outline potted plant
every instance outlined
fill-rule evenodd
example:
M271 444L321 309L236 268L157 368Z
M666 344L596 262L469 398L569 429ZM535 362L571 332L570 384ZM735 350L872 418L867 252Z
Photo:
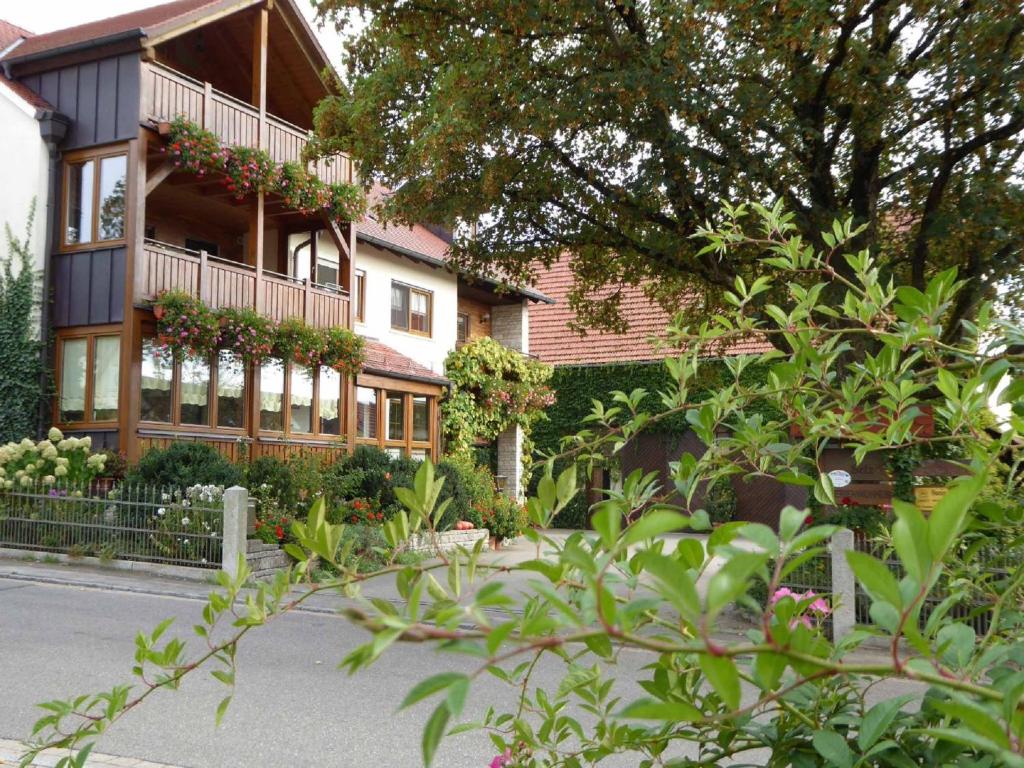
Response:
M159 295L153 304L154 314L157 319L157 337L161 346L176 353L184 352L197 357L207 356L216 346L220 331L218 318L200 301L184 291L167 291Z
M271 320L248 308L230 308L219 311L220 332L218 339L219 346L233 351L238 354L247 362L259 364L273 352L275 337L275 330Z
M365 342L361 336L346 328L334 327L321 332L322 344L321 364L347 375L354 375L361 370L364 359Z
M301 320L297 318L288 318L280 323L275 334L274 351L279 357L291 359L301 365L312 368L319 365L324 352L325 344L324 335L318 330L307 325Z

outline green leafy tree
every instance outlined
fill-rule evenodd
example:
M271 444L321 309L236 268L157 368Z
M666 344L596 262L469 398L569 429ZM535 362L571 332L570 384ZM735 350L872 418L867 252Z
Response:
M922 290L885 281L869 253L854 246L859 230L838 226L837 247L853 278L836 276L831 257L807 248L789 214L756 206L724 209L722 227L701 232L714 253L744 243L748 217L764 232L764 276L750 285L739 279L723 297L733 310L698 325L674 324L669 334L678 345L656 414L644 389L615 393L610 406L598 400L562 454L584 465L622 448L644 430L680 413L710 449L699 456L684 452L672 468L673 490L659 488L654 475L632 474L593 509L594 533L550 538L543 531L577 493L575 465L555 476L549 465L528 505L537 557L514 567L482 561L480 547L407 566L397 559L413 534L434 535L449 503L429 461L419 467L412 487L395 490L403 507L384 527L387 562L373 574L359 574L349 565L345 526L330 525L319 501L287 547L298 565L246 594L244 562L235 580L223 572L195 630L200 646L193 652L178 635L166 639L167 623L136 640L136 685L45 704L25 766L40 746L86 747L145 699L205 665L227 686L234 686L236 649L251 630L276 619L321 590L342 590L353 598L342 614L373 635L341 662L348 671L363 670L400 642L430 643L459 658L458 670L439 671L413 687L400 706L430 702L422 739L424 764L434 763L441 740L471 730L487 732L503 768L596 766L608 758L644 768L751 764L771 766L1019 766L1024 764L1024 571L1022 514L1018 454L1024 432L1024 373L1019 355L1007 351L1024 339L1024 330L983 309L957 345L944 341L943 321L964 286L952 269L932 277ZM810 489L822 505L837 501L821 456L839 441L859 460L871 452L942 445L966 470L927 517L909 501L894 500L895 519L888 534L897 569L867 552L848 552L849 565L870 602L870 621L837 643L829 639L819 619L830 607L819 596L786 594L779 589L792 570L822 555L837 526L808 524L806 510L785 507L776 527L735 522L718 527L704 542L690 537L669 548L662 533L708 528L708 513L692 503L703 484L737 476L768 476ZM692 395L711 349L750 332L775 337L788 350L728 359L726 381L709 397ZM481 676L492 676L512 691L507 704L469 712L467 694ZM979 633L963 617L965 589L952 590L933 608L926 607L940 584L969 584L976 610L988 613L988 630ZM723 614L736 601L756 612L757 621L742 640L721 631ZM1001 432L991 433L988 403L1004 375L1011 378L1002 398L1013 406ZM362 580L394 577L399 604L359 595ZM841 362L850 345L866 335L881 350L851 364ZM317 561L338 570L338 579L310 586L304 578ZM774 289L788 297L761 313L751 309L757 296ZM997 574L979 565L990 549L1010 554ZM556 685L546 687L533 674L542 665L564 670ZM828 283L838 281L845 289L839 302L822 299ZM934 417L935 433L916 428L927 405ZM884 644L885 654L860 652L868 638ZM759 362L769 375L752 380L743 373ZM877 694L913 682L905 696ZM524 579L505 579L505 570L522 570ZM626 680L617 663L629 651ZM1001 491L985 486L998 474ZM791 278L812 276L809 288Z
M1019 268L1024 247L1021 180L1024 125L1024 16L1017 0L972 3L870 0L749 3L732 0L644 2L446 0L400 3L385 0L317 0L322 15L338 21L357 8L368 11L365 24L348 46L346 91L320 106L317 123L322 151L351 150L365 179L381 180L395 188L383 207L390 218L448 224L479 222L474 239L458 238L454 252L469 268L499 268L512 279L527 281L532 263L572 253L576 287L569 300L582 312L581 322L620 327L618 284L641 284L672 309L684 294L696 314L718 306L737 274L750 281L763 271L758 243L720 259L692 237L725 199L781 200L808 243L823 250L832 221L851 217L860 229L856 245L872 249L883 272L922 291L928 278L954 265L967 283L957 294L947 332L955 336L999 282ZM853 270L839 258L834 268L849 280ZM828 292L843 293L830 279Z
M5 224L7 256L0 274L0 442L16 441L37 435L39 431L41 409L47 394L44 384L47 372L44 359L44 344L39 341L36 323L40 306L38 293L39 281L30 244L30 239L36 204L32 203L26 223L24 239L17 239L9 224Z

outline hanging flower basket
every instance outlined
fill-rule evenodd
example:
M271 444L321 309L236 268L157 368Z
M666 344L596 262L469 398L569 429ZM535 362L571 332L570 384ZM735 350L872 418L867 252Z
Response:
M243 308L230 308L222 310L218 313L220 328L218 346L233 351L247 361L259 365L272 353L276 334L272 321L251 309Z
M252 193L270 190L274 185L277 173L274 161L265 150L253 148L236 146L227 151L227 160L224 166L224 185L238 200Z
M183 352L194 357L204 357L209 355L216 346L220 331L220 324L213 312L200 301L184 291L168 291L159 295L154 303L154 314L157 318L157 335L160 345L176 354Z
M331 328L322 332L322 351L321 364L347 375L355 375L361 370L365 359L365 344L363 338L348 329L340 328Z
M280 323L276 332L274 344L274 353L280 357L290 359L303 366L314 367L319 365L324 352L324 337L322 333L296 318L289 318Z

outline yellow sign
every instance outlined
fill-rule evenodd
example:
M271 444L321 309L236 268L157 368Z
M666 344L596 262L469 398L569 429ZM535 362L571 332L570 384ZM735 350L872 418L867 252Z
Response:
M930 512L934 509L938 502L947 492L947 488L943 486L919 486L914 488L915 501L918 508L925 512Z

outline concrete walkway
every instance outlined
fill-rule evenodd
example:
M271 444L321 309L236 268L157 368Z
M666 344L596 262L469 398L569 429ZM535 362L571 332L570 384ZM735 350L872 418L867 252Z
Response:
M98 754L92 754L85 764L87 768L176 768L166 763L158 763L132 758ZM23 745L19 742L8 739L0 739L0 767L16 766L20 765L20 757L23 751ZM43 753L30 765L34 768L51 768L63 757L67 756L67 752L55 750L48 750Z

